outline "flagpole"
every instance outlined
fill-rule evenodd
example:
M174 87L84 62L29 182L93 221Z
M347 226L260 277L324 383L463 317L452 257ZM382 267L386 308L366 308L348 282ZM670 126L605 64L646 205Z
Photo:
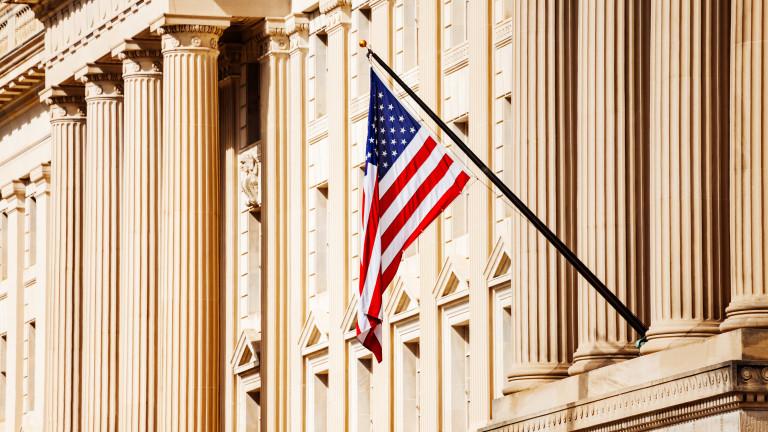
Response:
M466 155L507 198L587 281L627 322L640 336L635 346L640 347L646 340L647 328L641 320L612 292L607 287L549 227L542 221L535 214L520 198L516 196L496 174L456 135L422 99L370 48L365 40L360 40L359 46L367 49L368 59L373 58L419 106L455 143Z

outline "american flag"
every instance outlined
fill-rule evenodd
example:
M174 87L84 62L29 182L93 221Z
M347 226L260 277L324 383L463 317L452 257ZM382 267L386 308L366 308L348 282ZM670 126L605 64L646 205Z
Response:
M461 165L454 161L419 122L406 110L373 70L371 70L370 93L365 173L363 181L361 255L359 286L360 297L356 330L358 340L381 361L382 294L396 274L403 252L434 219L460 194L470 177Z

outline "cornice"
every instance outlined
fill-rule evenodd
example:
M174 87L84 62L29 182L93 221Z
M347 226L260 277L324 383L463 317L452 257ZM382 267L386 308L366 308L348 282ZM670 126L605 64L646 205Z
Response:
M24 97L41 86L45 79L45 73L41 60L44 47L44 31L39 33L0 58L0 111L5 106Z
M768 409L768 403L762 395L768 393L768 362L729 361L665 379L625 389L621 391L561 406L532 415L499 423L482 429L482 431L527 432L550 431L637 431L658 428L669 424L683 422L745 407Z
M324 0L320 2L319 8L321 13L326 14L337 8L343 8L350 9L352 4L350 0Z

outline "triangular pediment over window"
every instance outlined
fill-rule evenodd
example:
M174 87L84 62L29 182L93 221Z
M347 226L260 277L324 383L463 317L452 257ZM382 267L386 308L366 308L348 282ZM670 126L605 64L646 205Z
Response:
M260 353L261 333L254 329L244 329L241 333L232 358L231 363L233 368L233 372L238 375L246 375L257 372L260 364L259 357Z
M313 352L326 346L328 341L327 336L320 328L315 315L314 312L310 312L300 334L299 343L302 350L305 353Z
M468 285L465 278L461 277L460 274L466 273L460 270L452 258L447 258L438 277L433 293L436 299L438 300L468 292Z
M511 259L507 251L502 238L498 238L494 248L486 264L484 275L490 286L497 286L505 282L509 281L511 264Z

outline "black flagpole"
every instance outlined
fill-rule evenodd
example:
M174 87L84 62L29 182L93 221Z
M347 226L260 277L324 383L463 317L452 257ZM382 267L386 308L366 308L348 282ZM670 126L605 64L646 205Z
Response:
M534 212L525 205L503 182L429 107L425 102L421 100L409 86L373 51L367 47L367 42L361 39L360 46L367 49L367 56L374 59L420 107L454 142L506 197L537 229L565 258L578 272L628 323L641 336L636 344L639 348L645 341L647 329L641 320L611 291L606 286L578 257L569 247L538 218Z

